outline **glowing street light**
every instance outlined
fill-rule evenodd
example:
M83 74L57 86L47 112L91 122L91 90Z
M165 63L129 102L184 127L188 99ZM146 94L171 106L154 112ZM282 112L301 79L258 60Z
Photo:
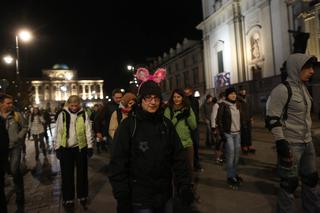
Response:
M3 58L4 62L7 64L12 64L14 59L11 55L5 55Z
M23 41L24 42L28 42L32 39L32 35L30 31L25 29L21 30L17 33L15 37L16 47L16 74L18 79L20 74L19 65L19 40Z
M134 67L131 65L127 65L127 69L130 71L134 71Z

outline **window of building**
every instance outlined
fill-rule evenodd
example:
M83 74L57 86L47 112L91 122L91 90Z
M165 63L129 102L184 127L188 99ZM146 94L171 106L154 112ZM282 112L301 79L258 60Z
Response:
M192 63L195 64L197 63L197 55L192 55Z
M177 61L175 64L176 71L177 73L179 69L179 65Z
M196 84L199 82L199 72L198 67L197 67L193 69L193 83Z
M223 73L224 72L223 59L223 51L219 51L217 54L218 60L218 71L219 73Z
M176 75L176 88L179 88L180 86L181 78L180 80L180 75L178 75L180 74Z
M186 68L187 66L187 61L185 57L183 60L183 68Z
M187 72L184 72L184 85L186 86L190 84L189 73L189 71L185 71Z

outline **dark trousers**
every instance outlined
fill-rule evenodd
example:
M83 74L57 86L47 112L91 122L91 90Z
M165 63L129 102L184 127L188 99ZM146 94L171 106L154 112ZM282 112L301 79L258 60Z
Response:
M244 124L246 125L241 125L241 147L248 147L252 145L251 134L251 121L248 121L248 122Z
M36 135L33 134L32 136L34 140L35 148L35 157L37 161L39 158L39 144L40 142L40 147L42 150L44 156L46 156L46 147L44 141L44 133L40 133L42 134Z
M170 198L170 200L166 202L164 206L157 209L150 208L146 209L140 209L135 207L133 212L136 213L172 213L173 211L173 202Z
M17 205L22 206L23 206L25 201L24 196L24 187L23 174L22 174L20 166L21 166L21 154L22 146L16 146L10 149L9 150L9 168L10 172L13 177L15 193L16 193L16 201Z
M200 163L199 152L199 129L198 127L192 131L192 137L194 152L194 168L197 169L201 167Z
M75 169L76 167L76 176L77 198L81 199L82 198L88 198L88 167L87 152L87 148L84 148L80 151L78 147L72 148L62 148L62 155L60 161L61 172L62 180L62 187L63 201L69 201L74 200L75 190L75 183L74 179Z
M5 186L4 182L5 182L4 176L5 178L5 173L0 167L0 212L3 213L7 213L7 207L6 202L4 184ZM1 161L0 163L2 163Z

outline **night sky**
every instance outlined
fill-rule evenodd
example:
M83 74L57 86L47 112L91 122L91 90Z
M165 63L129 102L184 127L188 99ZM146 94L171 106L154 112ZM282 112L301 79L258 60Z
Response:
M8 1L2 4L0 10L0 49L2 54L9 51L14 52L15 42L14 38L15 30L21 26L26 26L33 30L35 38L32 43L20 44L20 65L22 74L27 77L40 77L42 69L49 68L58 63L66 64L71 68L77 69L80 77L102 77L105 81L105 88L109 91L115 87L121 87L127 83L128 75L126 69L126 64L142 64L146 58L160 56L171 47L175 47L176 43L182 41L184 37L191 39L201 39L201 32L194 28L202 21L201 0L164 0L158 1L154 0L102 1L66 1L37 1L27 0L25 1ZM1 63L1 73L14 72L14 66L8 67Z

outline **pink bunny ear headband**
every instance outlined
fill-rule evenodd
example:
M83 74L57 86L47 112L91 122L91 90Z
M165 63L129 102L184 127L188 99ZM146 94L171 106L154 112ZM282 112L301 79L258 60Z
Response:
M144 84L143 83L150 80L155 82L159 84L161 81L165 79L166 75L166 69L162 68L158 68L153 75L150 75L148 70L145 68L138 68L136 74L135 73L136 78L143 82L140 84Z

